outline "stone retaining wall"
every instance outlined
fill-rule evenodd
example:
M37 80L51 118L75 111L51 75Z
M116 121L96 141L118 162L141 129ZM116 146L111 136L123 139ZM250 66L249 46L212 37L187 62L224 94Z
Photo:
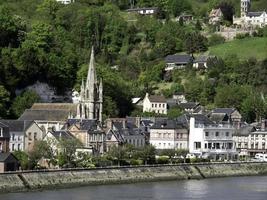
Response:
M265 163L231 163L223 164L225 163L215 164L211 163L205 164L192 164L160 166L150 166L117 168L74 170L65 170L38 172L23 172L0 174L0 192L12 192L32 190L55 188L62 188L76 186L101 184L124 183L147 181L175 180L196 179L219 177L236 176L259 175L267 175L267 162Z

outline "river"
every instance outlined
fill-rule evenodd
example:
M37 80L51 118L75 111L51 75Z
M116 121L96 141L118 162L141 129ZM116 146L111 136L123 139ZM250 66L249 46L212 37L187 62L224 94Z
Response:
M252 177L237 177L195 180L160 182L139 183L133 184L111 185L91 186L76 188L56 190L19 193L0 194L0 200L178 200L188 200L192 199L207 200L267 200L267 176L254 176Z

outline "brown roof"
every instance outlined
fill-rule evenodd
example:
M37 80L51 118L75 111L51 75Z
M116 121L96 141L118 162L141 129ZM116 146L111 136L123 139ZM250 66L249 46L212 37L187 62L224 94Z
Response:
M164 96L152 95L151 95L147 98L149 98L150 102L155 102L166 103L167 102Z
M34 110L67 110L72 112L75 113L77 108L77 104L69 103L34 103L32 107L29 109Z
M63 121L67 120L70 113L68 110L62 110L64 109L58 110L36 110L26 109L22 115L20 116L19 120L32 120L49 121Z

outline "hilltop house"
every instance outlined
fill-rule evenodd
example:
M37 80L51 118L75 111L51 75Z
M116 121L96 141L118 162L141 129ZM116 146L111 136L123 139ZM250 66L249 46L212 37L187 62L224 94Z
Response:
M241 0L240 8L241 12L241 16L240 18L233 16L233 24L245 27L263 27L267 25L267 15L266 11L262 11L252 12L250 11L251 5L251 1L249 0Z
M147 92L146 95L143 101L143 112L154 112L160 114L167 114L167 102L164 96L153 95L149 95Z
M142 15L153 15L157 13L158 9L157 7L145 7L141 8L132 8L125 11L131 13L133 13L131 12L136 13Z
M67 4L74 3L76 1L74 0L55 0L58 2L63 4Z
M220 8L216 9L212 9L209 15L209 23L211 24L215 24L220 23L223 19L223 14Z
M169 55L165 57L165 62L166 64L165 71L170 71L176 69L181 69L185 68L188 64L192 63L193 65L193 57L190 55L184 54L186 55L179 55L175 54L173 55Z
M165 119L158 121L156 121L154 125L150 127L150 144L154 146L155 146L156 149L188 149L188 131L186 127L183 124L179 123L175 120L170 120Z
M194 68L199 69L207 69L207 62L210 57L208 56L200 55L202 56L200 56L195 59L194 58L193 66Z

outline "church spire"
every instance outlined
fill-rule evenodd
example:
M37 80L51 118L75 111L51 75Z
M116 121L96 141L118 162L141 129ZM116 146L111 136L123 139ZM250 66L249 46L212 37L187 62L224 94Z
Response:
M93 45L92 47L90 59L89 67L87 76L86 85L87 88L91 88L97 81L95 67L94 49Z

